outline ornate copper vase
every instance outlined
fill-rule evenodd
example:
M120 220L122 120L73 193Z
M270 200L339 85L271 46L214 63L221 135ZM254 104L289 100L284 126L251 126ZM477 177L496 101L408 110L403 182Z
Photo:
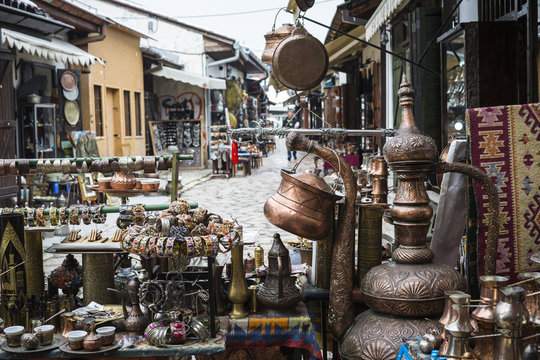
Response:
M284 24L276 29L273 28L272 30L264 35L266 42L265 48L261 57L262 62L265 63L271 64L274 53L276 48L281 41L290 36L294 28L291 24Z
M295 286L296 279L291 276L291 266L289 252L281 240L280 235L275 233L273 243L268 255L268 264L267 277L265 281L260 287L257 293L257 300L266 307L273 309L287 308L293 306L301 300L302 296L299 289Z

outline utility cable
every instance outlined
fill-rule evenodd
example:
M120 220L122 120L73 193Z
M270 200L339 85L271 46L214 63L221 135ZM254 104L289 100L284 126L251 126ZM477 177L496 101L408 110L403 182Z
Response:
M389 54L400 59L409 63L425 71L427 71L439 77L440 77L440 74L417 63L405 57L383 48L377 45L370 43L367 41L357 37L353 36L346 32L328 25L326 25L318 21L305 17L305 15L301 15L300 18L311 22L318 25L334 31L360 42L368 46L370 46Z

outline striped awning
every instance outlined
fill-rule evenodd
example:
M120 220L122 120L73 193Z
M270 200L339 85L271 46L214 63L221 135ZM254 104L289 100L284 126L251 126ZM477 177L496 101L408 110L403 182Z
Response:
M97 61L104 65L104 61L98 57L94 56L67 42L53 37L50 41L15 31L6 29L0 29L1 35L1 42L2 46L14 49L42 58L75 65L87 66L92 65Z
M377 32L386 21L388 21L397 9L405 0L383 0L377 8L371 17L368 21L366 25L366 41L369 41Z

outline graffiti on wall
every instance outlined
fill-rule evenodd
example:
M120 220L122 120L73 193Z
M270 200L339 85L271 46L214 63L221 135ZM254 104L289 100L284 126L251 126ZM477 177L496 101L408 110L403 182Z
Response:
M169 95L160 96L159 101L162 120L176 120L197 119L201 118L203 106L201 98L195 92L186 92L176 97Z

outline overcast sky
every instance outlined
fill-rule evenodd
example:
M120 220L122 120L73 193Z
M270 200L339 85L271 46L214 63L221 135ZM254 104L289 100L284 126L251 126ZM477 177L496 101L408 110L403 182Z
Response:
M201 0L197 1L189 0L127 0L148 9L177 19L182 22L204 28L238 40L243 45L248 47L260 56L264 48L265 43L264 34L271 30L275 15L280 7L286 7L289 0ZM323 23L329 25L336 11L336 6L343 2L343 0L316 0L314 6L307 12L306 16ZM323 42L328 30L306 21L305 28L313 35ZM292 23L292 15L281 11L277 19L277 26L286 23ZM235 15L230 13L241 13Z
M125 0L158 13L173 17L182 22L210 30L237 40L244 46L249 48L260 57L264 49L265 43L264 34L270 31L279 8L287 6L289 0L200 0L196 1L190 0ZM344 2L344 0L316 0L314 6L306 12L306 16L329 26L336 11L336 6ZM304 27L323 43L328 30L318 25L305 21ZM267 94L272 101L280 103L289 97L285 90L277 94L271 86ZM293 23L293 15L281 11L277 17L276 28L285 23Z

